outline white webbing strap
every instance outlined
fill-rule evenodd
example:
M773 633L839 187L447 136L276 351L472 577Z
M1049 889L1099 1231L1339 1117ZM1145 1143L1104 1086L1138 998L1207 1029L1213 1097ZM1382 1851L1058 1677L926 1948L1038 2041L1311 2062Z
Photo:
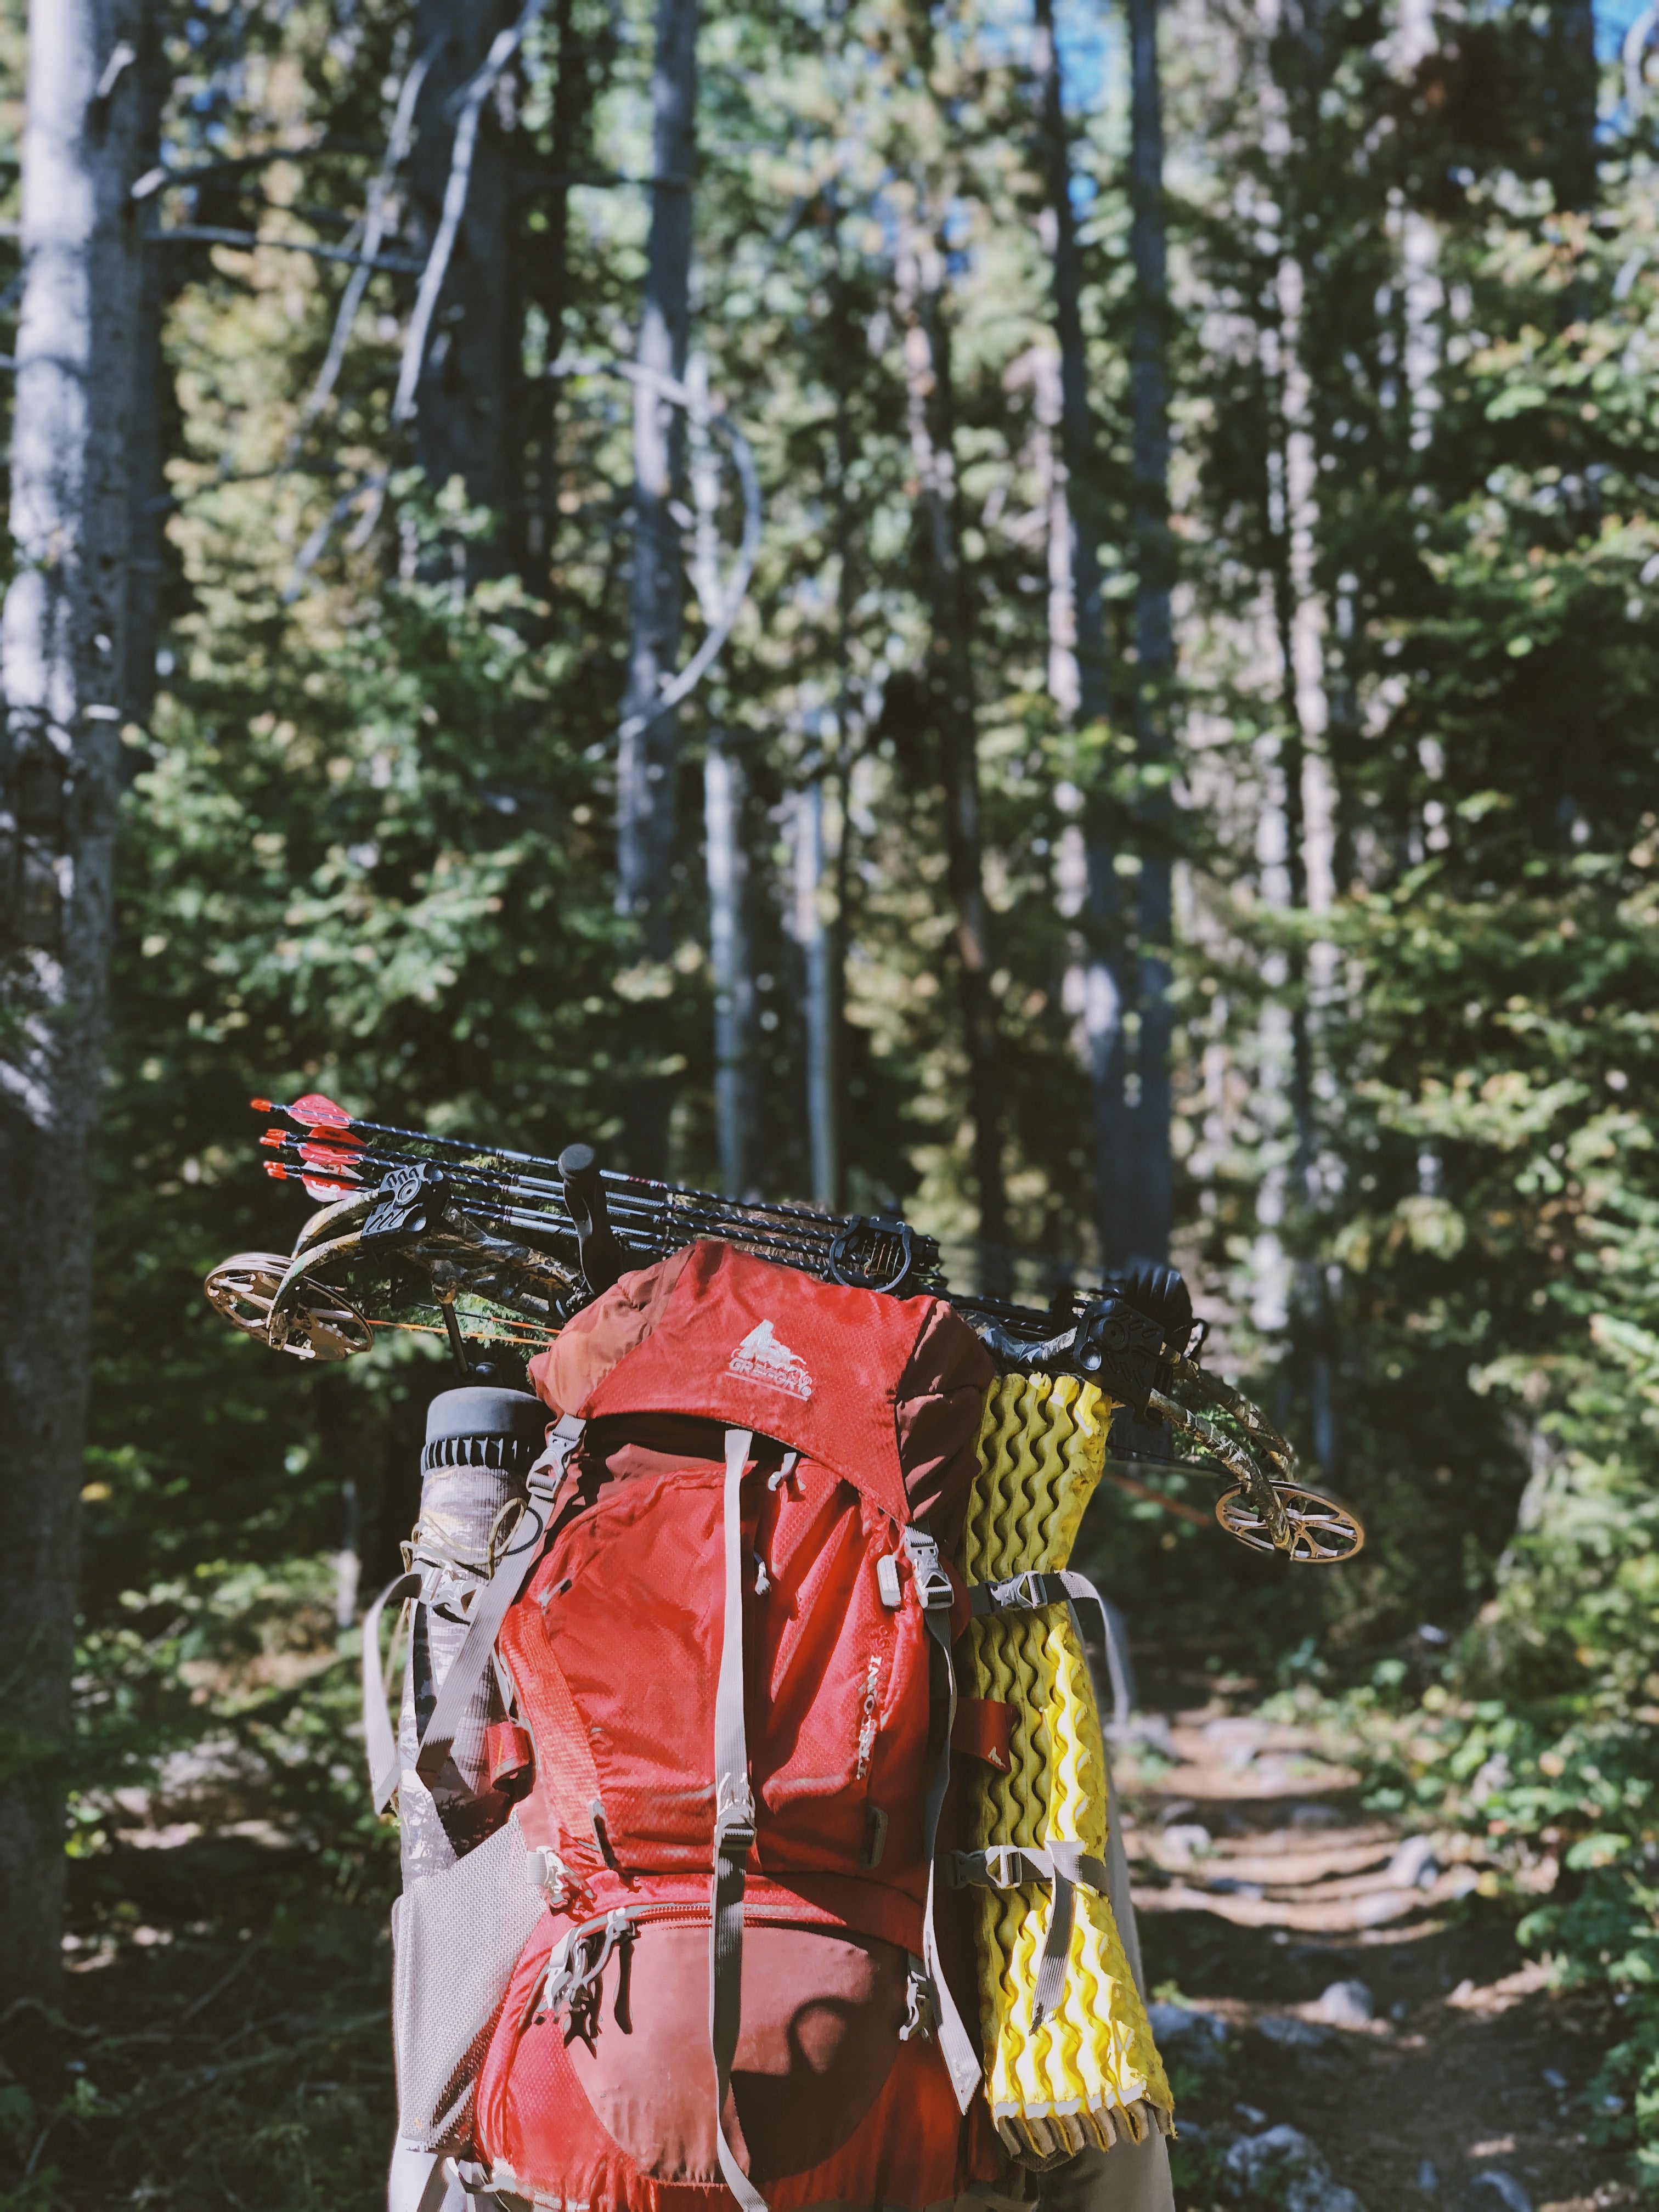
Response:
M711 1910L710 2040L715 2073L715 2143L721 2175L744 2212L768 2212L765 2201L738 2163L725 2133L724 2110L740 2027L744 1901L748 1855L756 1836L756 1808L748 1773L744 1680L741 1521L741 1484L753 1437L750 1430L726 1431L723 1510L724 1603L722 1646L715 1700L714 1760L715 1801Z
M1079 1601L1091 1603L1098 1610L1111 1688L1115 1723L1123 1726L1131 1714L1130 1674L1115 1613L1087 1577L1068 1571L1025 1571L1003 1579L971 1586L968 1594L973 1615L984 1619L1008 1612L1034 1611L1064 1603L1086 1665L1087 1650L1076 1608ZM1034 2030L1060 2008L1064 1998L1075 1907L1076 1870L1060 1861L1076 1857L1081 1846L1054 1843L1052 1873L1053 1893L1049 1918L1034 1982L1031 2018ZM1081 1886L1105 1891L1104 1869L1102 1862L1086 1859L1083 1863L1099 1870L1100 1879L1085 1878Z
M520 1593L541 1552L551 1503L585 1432L586 1422L565 1414L553 1425L544 1452L530 1471L526 1510L488 1584L480 1591L471 1608L467 1634L441 1686L418 1750L416 1771L430 1789L441 1775L473 1697L489 1667L495 1639L507 1612Z
M406 1572L392 1581L370 1606L362 1621L362 1674L364 1736L374 1811L385 1812L398 1786L400 1763L397 1740L389 1716L380 1640L380 1622L386 1605L420 1597L423 1580L418 1572Z
M1037 1884L1047 1885L1059 1877L1071 1885L1105 1897L1110 1893L1108 1862L1086 1852L1080 1844L1053 1838L1045 1845L992 1844L981 1850L948 1852L940 1856L944 1878L947 1887L987 1887L1002 1891Z
M1031 2016L1034 2029L1059 2009L1064 1996L1078 1887L1102 1896L1110 1895L1108 1863L1085 1851L1081 1843L1052 1838L1045 1846L994 1844L981 1851L945 1853L943 1869L947 1887L957 1888L977 1885L1004 1890L1038 1884L1053 1886L1049 1920L1034 1982Z
M1114 1723L1121 1726L1129 1720L1133 1699L1130 1672L1117 1613L1085 1576L1069 1571L1026 1571L1000 1580L970 1585L968 1595L973 1616L984 1619L1004 1612L1039 1610L1051 1604L1066 1603L1071 1611L1080 1646L1085 1643L1075 1610L1078 1601L1092 1604L1099 1613L1111 1686Z

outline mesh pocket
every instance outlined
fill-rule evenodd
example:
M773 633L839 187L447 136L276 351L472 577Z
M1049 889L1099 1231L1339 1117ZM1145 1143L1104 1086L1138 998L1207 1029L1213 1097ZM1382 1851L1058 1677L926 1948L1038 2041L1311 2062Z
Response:
M494 1836L450 1869L413 1882L393 1906L392 2014L400 2136L427 2148L453 2148L465 2139L476 2079L516 1960L544 1910L542 1892L532 1882L527 1854L515 1816Z

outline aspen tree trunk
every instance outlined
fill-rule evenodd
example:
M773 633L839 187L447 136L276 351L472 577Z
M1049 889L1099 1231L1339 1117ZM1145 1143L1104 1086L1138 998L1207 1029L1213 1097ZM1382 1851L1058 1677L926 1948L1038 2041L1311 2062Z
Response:
M845 1164L844 1119L846 969L852 857L851 786L854 753L854 614L857 595L856 544L853 474L859 447L848 387L860 340L854 294L845 269L838 208L832 184L829 196L832 223L831 318L836 334L833 512L836 575L837 689L834 758L819 784L820 830L823 793L832 788L836 799L837 839L829 866L819 868L820 888L827 873L832 893L832 913L820 922L819 988L808 989L808 1101L815 1201L833 1210L841 1207Z
M998 1249L1006 1239L997 1029L992 994L988 904L983 879L976 713L970 660L970 616L960 540L951 357L944 298L944 252L914 216L902 234L896 289L902 319L911 449L917 483L930 635L927 672L928 702L940 750L945 803L948 879L957 917L956 933L981 1240L990 1249L986 1258L988 1287L996 1287L1004 1265Z
M755 1041L757 1007L748 903L750 892L745 830L748 779L741 750L731 740L722 710L721 686L709 681L704 784L705 869L709 915L709 949L714 1000L714 1098L721 1188L734 1197L750 1196L756 1179L758 1127ZM690 475L696 514L694 579L703 621L712 626L719 619L722 598L719 569L718 516L720 492L719 458L708 431L707 362L700 353L688 359L685 384L693 403L690 411Z
M747 781L741 757L718 726L709 731L704 772L706 869L709 908L710 954L714 999L715 1107L721 1189L735 1197L748 1197L753 1183L753 1077L756 999L747 914L748 866L743 833Z
M815 776L797 796L794 825L796 873L796 934L804 958L807 1115L813 1200L826 1207L835 1206L839 1179L836 1103L835 1005L831 933L821 908L824 873L823 778Z
M684 442L679 418L648 381L635 387L634 409L635 539L631 582L629 658L617 771L617 912L635 923L644 958L662 963L672 950L671 874L675 842L678 727L676 714L656 707L663 684L673 674L681 629L683 582L678 532L670 511ZM654 182L636 358L641 371L678 380L684 372L689 323L698 0L659 0L653 85ZM670 1101L665 1079L642 1072L631 1085L625 1114L628 1164L636 1173L665 1173Z
M1097 428L1088 395L1088 367L1081 309L1082 270L1071 190L1072 177L1061 64L1054 32L1053 0L1036 0L1034 58L1039 109L1040 153L1052 239L1052 274L1060 372L1060 424L1063 493L1054 503L1052 527L1069 592L1075 672L1075 699L1060 702L1085 728L1109 721L1112 707L1109 662L1101 585L1102 520ZM1087 875L1087 954L1079 988L1091 1080L1097 1227L1102 1256L1124 1252L1129 1159L1124 1115L1125 950L1115 866L1116 828L1097 787L1085 795L1084 835Z
M1323 910L1330 896L1336 857L1328 822L1310 818L1309 793L1323 792L1340 825L1343 803L1330 789L1333 764L1341 755L1346 731L1333 732L1318 588L1319 458L1322 426L1328 437L1328 410L1316 383L1306 337L1309 246L1316 239L1316 210L1309 181L1321 174L1322 99L1334 67L1334 47L1317 6L1287 14L1284 34L1301 49L1291 96L1270 122L1269 150L1279 154L1286 241L1275 280L1276 315L1267 350L1274 433L1268 464L1268 511L1274 620L1282 666L1280 773L1283 789L1286 899L1292 913ZM1297 1217L1290 1322L1291 1369L1313 1431L1315 1458L1327 1476L1337 1468L1336 1316L1318 1243L1323 1205L1316 1089L1317 1003L1330 987L1334 961L1329 948L1293 938L1287 950L1293 1191ZM1405 364L1413 422L1420 419L1421 335L1407 347ZM1408 313L1421 307L1408 283ZM1408 240L1404 256L1409 276L1413 251Z
M1097 429L1088 391L1088 367L1082 316L1082 266L1071 192L1071 157L1064 112L1061 64L1054 34L1053 0L1036 0L1034 58L1041 108L1041 143L1046 198L1053 227L1052 273L1055 334L1060 355L1061 448L1065 465L1078 678L1077 713L1083 725L1106 720L1112 706L1100 570L1103 537Z
M492 542L469 547L468 567L473 575L502 572L508 564L524 495L520 440L522 304L514 276L514 211L508 149L501 115L512 94L509 76L485 100L472 157L465 205L439 298L416 386L416 451L421 467L434 488L459 477L471 502L503 518L504 529ZM485 59L495 37L519 15L517 0L418 0L412 51L433 55L418 97L410 172L409 240L416 255L428 253L441 222L454 150L456 97Z
M125 424L137 311L138 212L131 201L142 115L137 59L149 11L137 0L31 0L22 163L22 295L12 441L12 529L17 567L0 621L0 675L7 714L0 754L0 1431L6 1437L7 1600L0 1618L4 1757L0 1757L0 2002L54 1998L61 1970L64 1784L68 1769L79 1499L84 1441L94 1226L94 1148L111 942L129 514Z
M126 718L141 726L148 724L154 706L164 580L170 556L164 527L169 504L166 465L177 427L177 409L163 355L162 325L169 297L165 255L142 244L136 245L136 295L126 434L130 514L122 704ZM151 9L142 22L133 91L137 110L133 159L140 176L160 163L161 125L170 81L161 26ZM155 228L162 199L156 194L143 204L137 218L141 234Z
M1134 724L1138 759L1143 770L1167 771L1171 758L1170 690L1174 665L1171 599L1173 543L1169 526L1170 400L1168 356L1168 289L1162 106L1158 46L1158 0L1129 0L1132 246L1135 284L1131 341L1136 666ZM1166 782L1155 785L1141 807L1143 848L1137 907L1139 1033L1137 1043L1138 1094L1128 1115L1129 1161L1115 1257L1167 1258L1172 1218L1170 946L1172 927L1171 805Z

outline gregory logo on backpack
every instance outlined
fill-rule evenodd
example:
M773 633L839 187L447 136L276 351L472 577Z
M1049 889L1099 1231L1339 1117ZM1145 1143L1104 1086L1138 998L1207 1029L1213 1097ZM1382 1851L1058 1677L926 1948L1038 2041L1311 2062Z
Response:
M811 1399L814 1382L803 1359L776 1338L770 1320L760 1322L732 1353L728 1364L730 1373L771 1385L804 1401Z

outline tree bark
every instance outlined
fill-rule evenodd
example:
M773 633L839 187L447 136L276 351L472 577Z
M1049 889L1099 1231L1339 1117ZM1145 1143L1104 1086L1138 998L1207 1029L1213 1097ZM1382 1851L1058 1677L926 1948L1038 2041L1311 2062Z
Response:
M0 620L0 675L7 715L0 757L0 1427L6 1437L9 1596L0 1622L5 1755L0 1760L0 2001L54 1998L61 1975L64 1776L68 1772L79 1502L84 1443L94 1224L94 1146L110 954L130 513L125 428L137 309L138 216L128 195L137 171L142 106L137 58L151 11L141 0L31 0L22 166L23 287L12 444L11 525L17 568Z
M507 76L483 105L463 216L436 307L416 388L416 455L434 489L459 477L470 502L502 518L503 529L492 542L469 546L468 568L473 574L500 573L507 564L524 484L517 433L522 380L522 306L514 274L513 184L501 113L513 80ZM493 41L520 14L515 0L418 0L412 51L433 55L417 102L410 173L409 242L416 256L428 252L441 222L455 146L455 98L489 54Z
M635 386L634 415L635 516L629 667L617 769L617 911L635 924L641 953L648 962L665 962L672 949L671 877L676 830L678 726L676 713L656 708L662 685L673 672L680 636L684 587L678 532L670 511L684 457L684 423L656 388L643 380ZM636 364L647 375L681 380L686 363L692 228L698 0L659 0L653 77L653 186ZM647 1068L635 1073L624 1112L628 1164L635 1172L665 1173L670 1100L666 1079Z
M1112 712L1110 666L1101 586L1101 550L1103 535L1097 425L1089 398L1087 356L1081 310L1082 269L1072 195L1071 152L1065 116L1062 66L1054 31L1053 0L1036 0L1033 58L1038 100L1040 160L1052 237L1052 276L1060 375L1060 489L1051 509L1057 586L1069 592L1075 672L1075 702L1058 701L1084 727L1109 722ZM1121 1255L1128 1210L1129 1158L1125 1123L1123 1012L1127 996L1126 952L1115 861L1121 824L1114 820L1109 799L1097 783L1085 793L1083 824L1088 887L1084 909L1087 949L1079 989L1091 1085L1097 1229L1103 1256Z
M1158 45L1158 0L1129 0L1132 242L1135 281L1130 352L1133 496L1132 523L1137 574L1135 631L1137 664L1133 720L1138 761L1146 781L1140 809L1141 862L1137 905L1138 1092L1127 1114L1129 1167L1115 1256L1167 1259L1172 1218L1170 950L1172 927L1171 838L1173 812L1167 780L1172 750L1170 717L1174 658L1171 603L1173 542L1169 523L1170 404L1167 249L1163 172L1164 139Z
M1006 1271L1006 1200L1001 1153L1002 1124L997 1028L991 983L988 910L983 880L976 711L972 678L969 604L962 555L954 435L954 403L948 327L944 302L945 256L941 244L915 216L904 226L898 255L897 295L904 331L908 424L918 495L930 634L927 672L928 705L939 745L945 807L948 879L957 918L956 937L980 1218L986 1285L998 1289Z

